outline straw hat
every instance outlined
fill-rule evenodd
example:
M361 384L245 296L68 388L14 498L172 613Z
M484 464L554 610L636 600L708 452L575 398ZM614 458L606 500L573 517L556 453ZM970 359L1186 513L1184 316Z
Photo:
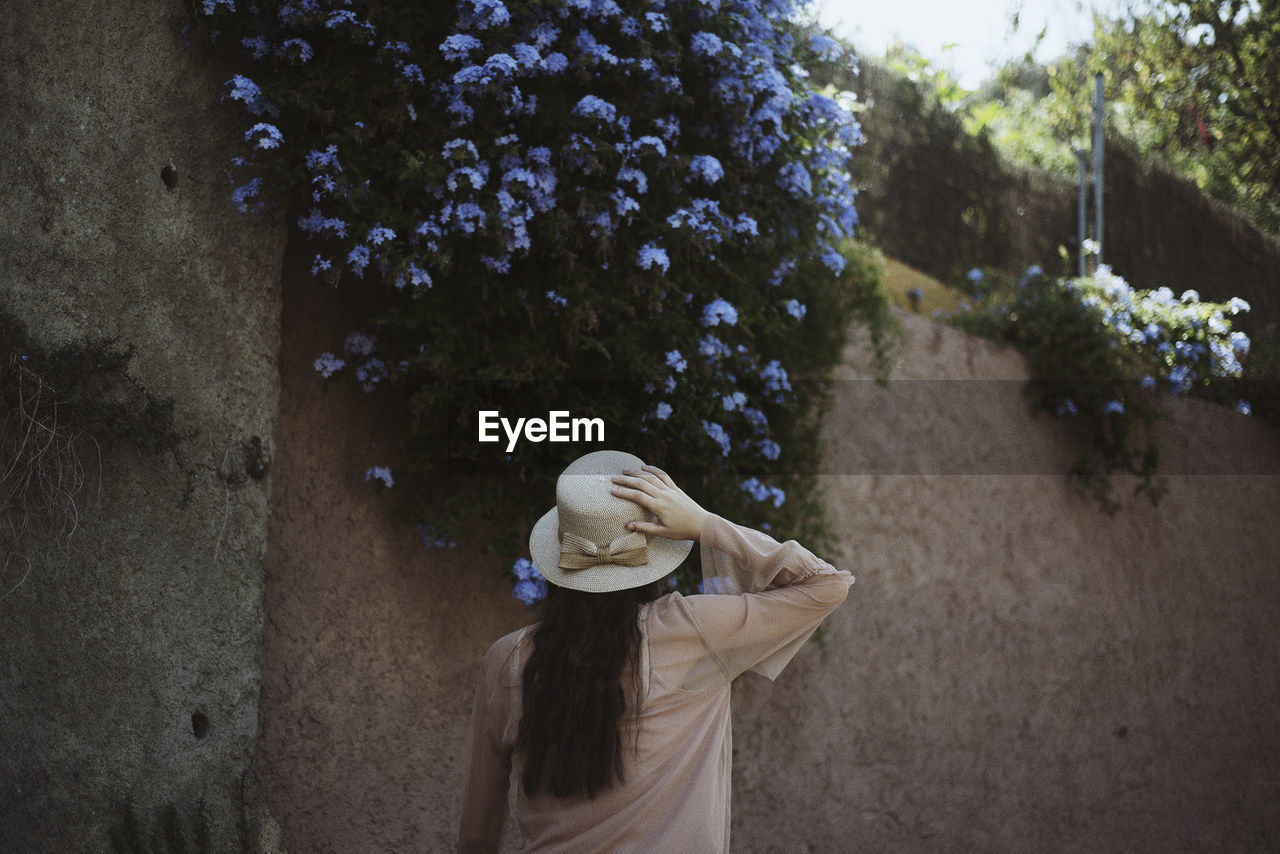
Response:
M623 469L639 469L644 462L632 454L609 450L590 453L574 461L558 476L555 507L542 516L532 529L529 541L532 560L545 579L558 586L588 592L609 592L637 587L657 580L674 571L690 552L693 541L676 541L627 530L628 522L657 520L637 503L611 494L613 476L621 474Z

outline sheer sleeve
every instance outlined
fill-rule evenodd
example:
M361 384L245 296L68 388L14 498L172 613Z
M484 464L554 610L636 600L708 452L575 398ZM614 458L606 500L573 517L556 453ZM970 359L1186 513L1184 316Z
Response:
M730 522L712 514L704 525L700 541L705 591L711 594L687 597L687 604L700 635L725 676L731 680L750 668L772 680L777 676L826 616L843 602L854 579L850 572L837 570L792 539L781 543L766 534Z
M503 714L499 706L503 690L501 674L504 663L512 652L501 640L489 649L483 660L475 695L470 735L469 763L457 850L461 854L482 854L499 851L506 817L511 759L510 752L503 744Z

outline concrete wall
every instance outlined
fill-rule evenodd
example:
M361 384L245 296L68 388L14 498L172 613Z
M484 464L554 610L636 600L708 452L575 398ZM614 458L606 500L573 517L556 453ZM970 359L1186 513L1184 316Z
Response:
M276 404L281 220L245 220L228 203L224 168L239 135L233 109L218 106L223 77L204 57L183 47L179 32L182 3L163 0L127 3L8 2L0 19L0 205L0 308L16 316L49 346L106 335L138 349L131 370L154 395L173 398L182 441L179 456L143 457L126 447L82 447L89 483L78 497L79 526L72 536L28 542L22 554L4 554L0 609L0 852L107 852L111 830L124 830L124 800L132 801L136 830L122 834L149 845L169 808L189 850L240 851L253 844L259 818L251 762L256 735L262 607L262 572L270 482L247 476L244 452L255 435L270 449ZM169 188L160 173L171 164L177 182ZM208 847L195 847L202 820ZM208 722L198 738L193 716Z
M1026 368L1018 354L906 315L900 365L888 390L873 385L862 350L851 346L826 435L828 503L843 545L842 563L859 576L849 601L774 685L747 675L735 689L734 850L743 852L1020 850L1131 851L1260 850L1280 835L1280 726L1278 722L1280 587L1274 556L1280 548L1280 442L1274 432L1242 415L1195 404L1175 406L1168 442L1169 492L1159 508L1137 500L1110 519L1064 481L1072 446L1061 425L1029 415L1021 390ZM456 551L430 552L388 513L389 501L359 479L366 466L387 461L390 441L358 392L320 386L309 362L347 332L343 295L309 281L301 246L286 265L281 398L268 554L259 765L264 793L292 852L447 850L452 844L464 771L462 757L476 665L489 642L530 619L510 597L480 527Z

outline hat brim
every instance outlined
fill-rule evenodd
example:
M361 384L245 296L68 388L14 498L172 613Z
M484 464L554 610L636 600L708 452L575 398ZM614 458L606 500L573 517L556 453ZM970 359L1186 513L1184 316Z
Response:
M560 551L558 510L554 506L537 521L530 535L529 541L531 557L537 569L547 581L557 586L587 592L610 592L638 587L658 580L673 572L685 560L694 545L692 540L672 540L657 536L646 535L649 561L645 564L636 566L624 566L616 564L603 564L582 569L568 570L559 567Z

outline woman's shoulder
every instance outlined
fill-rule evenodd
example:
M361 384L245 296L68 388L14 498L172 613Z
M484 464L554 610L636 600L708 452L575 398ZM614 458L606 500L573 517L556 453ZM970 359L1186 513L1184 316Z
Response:
M650 634L666 631L694 630L694 625L689 604L690 599L676 590L646 605L641 617L648 627Z
M493 678L514 673L516 682L518 685L522 659L527 657L526 650L533 631L536 627L536 623L513 631L503 636L493 643L486 652L482 661L482 668L486 675Z

